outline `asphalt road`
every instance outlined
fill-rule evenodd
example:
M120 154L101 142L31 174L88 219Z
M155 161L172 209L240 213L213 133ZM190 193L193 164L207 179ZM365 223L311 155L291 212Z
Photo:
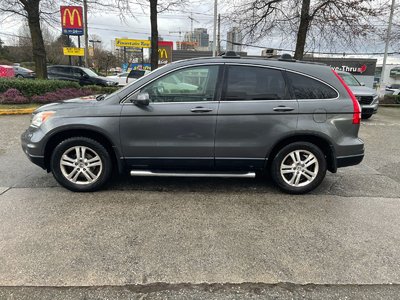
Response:
M399 299L400 288L400 109L381 108L379 114L362 123L360 135L366 143L366 156L361 165L342 169L336 174L328 174L322 185L310 195L292 196L283 194L270 183L259 179L115 178L105 191L89 194L72 193L58 186L52 176L29 162L20 149L19 136L29 124L29 116L0 116L0 299L262 299L271 298L294 299Z

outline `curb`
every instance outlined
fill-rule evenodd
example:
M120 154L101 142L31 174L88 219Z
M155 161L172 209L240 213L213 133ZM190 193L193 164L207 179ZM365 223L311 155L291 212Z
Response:
M29 108L25 109L0 109L0 115L19 115L32 114L32 112L36 110L36 108Z

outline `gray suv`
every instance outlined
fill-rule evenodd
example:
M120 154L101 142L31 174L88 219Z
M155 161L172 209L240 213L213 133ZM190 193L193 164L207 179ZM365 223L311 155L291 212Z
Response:
M364 143L358 136L361 114L359 103L343 80L329 66L295 61L287 57L276 60L251 59L228 55L224 57L195 59L175 62L156 70L112 94L98 96L97 101L75 99L40 107L33 114L32 123L22 136L22 148L32 162L51 172L59 183L68 189L81 192L98 190L109 180L113 171L138 176L254 177L257 173L270 172L272 179L281 190L290 193L306 193L317 187L323 180L327 171L336 172L337 168L359 164L364 157Z

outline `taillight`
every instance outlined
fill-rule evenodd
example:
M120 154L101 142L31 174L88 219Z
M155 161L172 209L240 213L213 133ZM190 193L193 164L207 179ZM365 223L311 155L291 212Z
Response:
M349 87L345 82L338 74L333 68L332 71L341 83L348 93L352 101L353 105L353 124L360 124L361 118L361 107L355 96Z

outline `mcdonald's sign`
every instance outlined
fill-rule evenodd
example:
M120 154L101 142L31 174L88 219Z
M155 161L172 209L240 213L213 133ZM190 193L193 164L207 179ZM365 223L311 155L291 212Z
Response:
M83 20L82 7L80 6L61 6L60 9L61 15L62 33L68 35L83 35Z

